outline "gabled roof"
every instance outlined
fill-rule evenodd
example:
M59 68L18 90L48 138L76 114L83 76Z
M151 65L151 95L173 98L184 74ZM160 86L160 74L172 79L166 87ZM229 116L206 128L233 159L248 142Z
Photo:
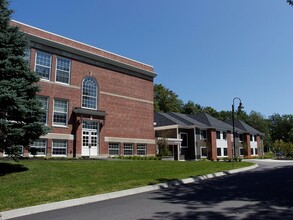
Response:
M203 123L212 128L214 128L220 130L227 130L231 131L233 130L232 126L217 119L206 113L199 113L195 115L187 115L190 117Z
M235 119L234 122L234 126L237 128L238 132L240 128L241 131L239 132L244 133L249 133L253 135L261 134L262 135L263 133L259 131L242 121L238 119ZM230 119L228 120L225 121L225 122L231 125L233 125L232 120Z
M193 124L191 125L196 125L197 127L204 128L209 128L210 126L203 123L193 118L188 115L179 113L171 113L172 115L176 115L178 119L186 121L189 123Z

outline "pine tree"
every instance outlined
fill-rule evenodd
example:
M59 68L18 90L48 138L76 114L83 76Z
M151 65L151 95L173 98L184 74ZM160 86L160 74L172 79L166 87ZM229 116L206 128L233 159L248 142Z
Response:
M12 157L17 158L19 146L23 146L27 148L34 140L47 133L47 127L39 122L44 113L38 100L36 95L39 90L37 83L39 80L39 76L30 70L28 62L24 59L27 46L27 42L24 34L20 31L18 27L10 26L10 21L13 11L9 8L9 4L7 0L0 0L0 151L10 154Z

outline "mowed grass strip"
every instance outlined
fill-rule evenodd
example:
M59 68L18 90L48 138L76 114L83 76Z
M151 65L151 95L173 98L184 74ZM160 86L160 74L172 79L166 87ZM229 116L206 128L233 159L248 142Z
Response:
M179 179L213 173L252 165L251 163L243 162L223 162L193 161L182 162L176 161L152 161L146 160L142 161L122 160L22 160L18 163L11 161L0 161L0 211L64 200L116 191L126 189Z

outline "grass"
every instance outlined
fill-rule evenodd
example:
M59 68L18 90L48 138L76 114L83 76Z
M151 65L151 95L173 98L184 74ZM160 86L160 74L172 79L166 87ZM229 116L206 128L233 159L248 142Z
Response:
M232 163L224 162L192 161L188 162L168 161L150 161L108 160L104 161L98 160L23 160L17 163L12 161L6 161L2 160L0 164L0 211L64 200L110 192L163 182L167 181L212 173L225 170L234 169L251 165L251 163L243 162L236 162Z

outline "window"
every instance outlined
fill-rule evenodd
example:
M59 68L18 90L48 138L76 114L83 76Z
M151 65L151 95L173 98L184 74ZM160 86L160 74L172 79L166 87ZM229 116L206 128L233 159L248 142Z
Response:
M217 156L223 157L228 156L228 154L227 147L218 147L217 150Z
M124 155L133 155L133 144L124 144L124 149L123 147L124 153Z
M253 141L253 135L250 135L250 141Z
M227 136L227 132L223 132L223 139L226 140Z
M42 109L44 112L44 114L42 118L41 117L41 122L45 124L48 124L48 120L47 122L48 118L48 99L47 97L43 97L39 96L38 98L42 105Z
M30 48L26 48L24 54L24 59L29 65L30 61Z
M67 101L55 99L54 102L53 122L54 126L55 125L67 126L67 121L68 107L68 103Z
M220 131L216 131L216 139L221 139L220 133L222 133Z
M255 148L255 155L258 155L258 148Z
M53 140L53 150L52 155L55 156L67 156L67 141L63 140Z
M239 141L241 142L245 141L244 140L243 134L239 134Z
M188 134L186 133L180 133L180 136L182 140L181 147L186 148L188 147Z
M45 79L50 80L51 62L51 58L52 58L51 54L48 54L43 52L37 51L36 53L36 57L35 72L39 74L42 79Z
M207 157L207 148L205 147L201 147L201 157Z
M118 143L109 143L109 155L120 155L120 144Z
M243 156L244 154L244 148L242 147L240 147L239 150L240 155Z
M146 155L146 144L137 144L137 155Z
M67 59L59 57L57 57L56 72L56 82L60 82L62 83L69 84L70 75L70 71L71 61Z
M43 139L40 139L36 141L31 144L30 148L36 148L37 150L37 155L40 156L45 156L46 154L47 141ZM30 155L32 155L31 153Z
M254 135L254 141L257 142L257 135Z
M200 130L200 139L202 140L206 140L207 138L207 134L206 130Z
M93 78L89 77L88 77L83 80L82 93L82 107L92 109L97 109L97 84L96 82Z

